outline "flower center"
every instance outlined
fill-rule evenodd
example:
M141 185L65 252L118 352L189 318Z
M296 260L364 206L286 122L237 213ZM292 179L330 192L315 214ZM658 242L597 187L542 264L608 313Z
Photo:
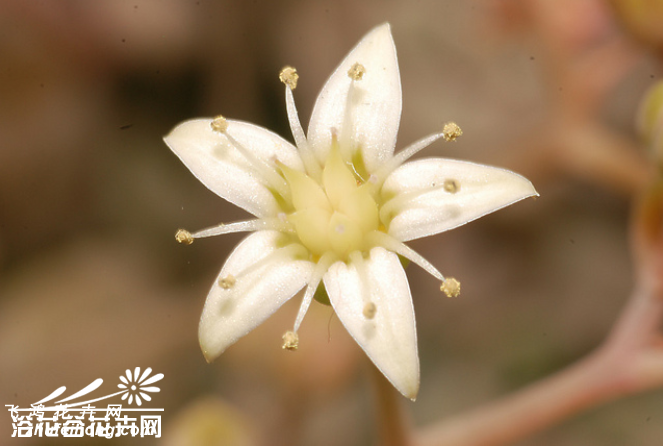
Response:
M320 257L327 253L332 253L341 259L347 259L350 253L357 250L363 251L369 248L365 237L367 233L377 230L379 226L378 206L373 196L375 188L370 184L357 179L341 156L336 139L334 139L319 182L302 172L293 170L281 164L281 168L291 193L293 211L286 218L294 225L296 233L302 244L315 256Z

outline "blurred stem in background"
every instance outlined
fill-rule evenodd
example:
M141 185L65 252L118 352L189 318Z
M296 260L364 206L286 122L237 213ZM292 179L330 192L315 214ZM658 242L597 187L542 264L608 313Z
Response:
M564 370L496 402L468 414L459 416L424 429L418 435L415 441L427 444L510 444L579 412L614 399L654 388L663 384L663 345L659 331L663 315L663 203L663 179L659 178L642 193L642 199L635 207L632 217L633 252L637 268L636 284L627 305L604 344L586 358Z
M663 320L663 176L659 171L651 184L644 188L634 207L631 219L632 250L636 268L636 283L624 311L603 344L590 355L564 370L477 410L442 421L412 433L405 432L408 426L403 419L392 389L379 373L374 374L378 389L377 409L380 439L384 444L475 445L513 444L532 434L585 410L617 398L663 386L663 339L659 331Z
M638 146L600 121L601 105L610 91L641 58L641 51L618 35L597 46L587 34L559 36L560 22L568 19L568 14L559 15L560 5L538 1L517 6L524 9L528 26L535 32L548 53L547 84L551 90L563 87L571 91L570 101L549 92L553 103L544 127L523 138L518 144L538 149L524 152L530 157L519 161L523 172L533 177L544 178L559 171L582 177L608 189L634 197L630 223L631 249L636 282L624 310L601 346L576 363L517 392L474 410L408 433L402 431L407 425L402 419L395 422L400 413L381 386L378 413L382 426L380 433L382 442L471 445L513 444L580 412L618 398L653 389L663 384L663 272L663 81L652 87L643 100L637 124L650 158L648 162L637 150ZM614 0L614 9L635 38L660 52L663 47L663 34L660 25L663 14L663 2ZM574 7L582 9L579 2Z

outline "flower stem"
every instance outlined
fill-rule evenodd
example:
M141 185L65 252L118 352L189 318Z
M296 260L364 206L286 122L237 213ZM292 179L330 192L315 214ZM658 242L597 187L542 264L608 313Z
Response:
M374 386L376 415L376 424L379 438L378 445L411 445L410 427L404 416L400 400L403 398L398 393L393 386L373 364L369 365Z
M424 444L490 445L514 443L579 412L617 398L663 385L663 349L657 342L656 335L663 316L663 292L644 277L636 286L627 306L604 345L584 359L556 374L533 384L520 391L470 413L446 420L420 431L415 441Z

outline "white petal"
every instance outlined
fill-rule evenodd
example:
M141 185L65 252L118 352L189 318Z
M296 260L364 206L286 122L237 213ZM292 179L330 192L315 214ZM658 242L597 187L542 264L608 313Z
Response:
M391 235L402 241L410 240L439 233L459 226L525 198L538 195L530 181L520 175L504 169L467 162L437 158L419 160L407 163L398 168L386 179L382 191L383 196L390 197L395 196L393 200L398 201L409 194L417 196L403 201L394 209L392 221L387 225ZM445 190L445 181L456 181L459 189L455 192ZM388 201L383 208L390 206Z
M274 215L278 212L278 206L273 194L268 190L267 182L243 155L231 145L223 134L212 129L210 125L212 119L195 119L179 124L164 140L171 149L203 184L223 198L259 217ZM259 159L273 167L275 158L293 169L303 170L303 165L295 147L277 135L263 128L244 122L228 120L228 133Z
M356 63L363 65L366 71L361 80L355 81L357 102L352 106L352 140L362 147L365 165L371 172L393 154L399 125L402 105L401 84L396 52L389 24L384 24L369 32L346 57L329 79L319 95L315 104L308 130L308 140L320 161L325 160L331 144L331 129L336 128L341 134L343 125L351 80L348 74L349 69Z
M231 254L210 291L202 314L199 330L199 340L206 359L210 361L219 355L228 347L260 324L305 285L313 270L313 265L310 261L296 260L281 251L277 252L282 235L275 231L260 231L250 235L241 242ZM235 283L229 288L222 288L219 283L220 278L228 278L231 274Z
M329 295L331 303L340 320L352 336L392 384L405 396L415 400L419 386L419 364L414 313L410 291L406 276L397 255L380 247L371 250L369 259L363 261L363 268L350 261L349 266L342 262L334 263L324 277L324 283ZM364 316L364 307L367 302L372 302L377 306L375 315L371 320Z

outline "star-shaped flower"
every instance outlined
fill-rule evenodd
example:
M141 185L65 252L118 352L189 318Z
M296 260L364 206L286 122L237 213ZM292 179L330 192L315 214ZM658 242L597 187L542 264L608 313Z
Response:
M399 256L414 262L440 281L442 291L453 297L461 291L459 282L445 276L403 242L449 230L537 193L528 180L510 171L456 160L433 158L405 162L413 155L442 137L450 142L462 133L453 123L394 154L401 112L401 87L396 52L388 23L370 31L341 63L325 85L316 102L306 136L300 123L292 94L299 78L294 68L286 67L280 74L285 87L288 117L296 146L269 131L249 123L217 117L213 119L196 119L179 124L164 141L203 184L220 196L255 215L256 219L221 225L192 234L180 229L176 236L181 243L191 243L194 239L233 232L252 232L231 253L209 293L200 322L199 337L204 356L210 361L272 314L305 286L302 303L292 330L284 334L284 349L297 349L297 331L314 296L326 294L341 322L378 368L402 394L414 400L419 389L419 363L414 312L409 286Z

